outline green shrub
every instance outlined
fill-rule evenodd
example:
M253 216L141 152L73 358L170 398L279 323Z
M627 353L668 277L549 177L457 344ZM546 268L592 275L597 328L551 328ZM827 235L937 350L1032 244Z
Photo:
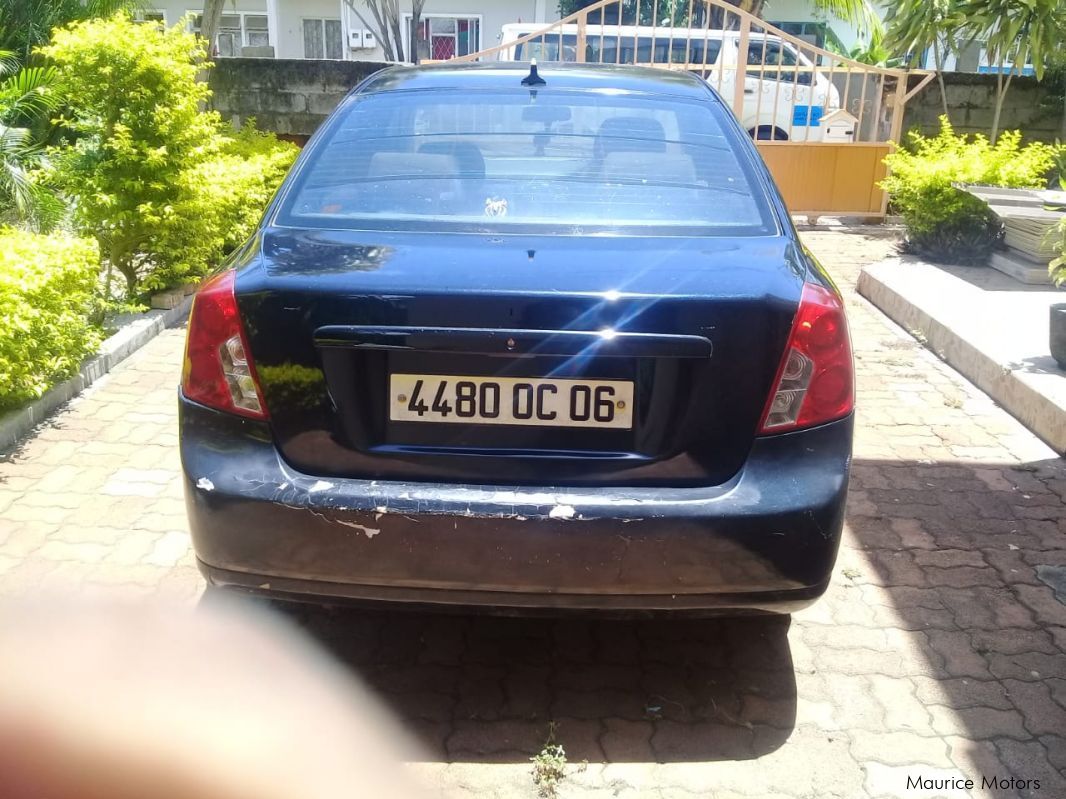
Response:
M907 147L884 158L891 174L879 185L891 193L892 202L903 218L906 228L905 250L940 261L973 264L985 262L1002 237L1002 225L985 203L956 188L955 184L976 184L1020 188L1042 188L1048 171L1054 162L1055 148L1042 143L1032 143L1022 147L1019 132L1003 132L994 146L981 134L971 137L956 135L945 117L941 117L941 132L935 138L910 133Z
M99 266L99 251L93 240L58 234L43 235L10 229L0 229L0 410L5 410L41 395L56 381L73 374L84 357L95 351L100 339L99 332L89 323Z
M205 67L203 44L180 23L162 31L158 26L136 24L123 14L111 18L80 23L55 32L52 44L40 50L53 63L60 86L71 106L70 127L79 135L74 144L52 151L53 181L73 201L75 225L98 240L109 274L112 267L125 278L128 298L199 279L217 265L226 253L245 240L297 154L297 148L249 125L237 132L214 112L201 111L211 92L198 77Z
M1066 281L1066 216L1059 223L1057 227L1051 234L1056 243L1055 245L1059 254L1049 263L1049 273L1055 285L1062 286Z
M227 138L218 157L210 162L210 172L205 176L218 195L220 212L227 215L223 228L225 250L230 251L246 241L258 224L265 208L300 152L294 143L279 140L273 133L256 130L255 119L249 119L239 132Z
M1057 287L1066 284L1066 217L1062 217L1054 229L1047 234L1048 242L1058 254L1049 262L1049 275ZM1066 149L1060 155L1060 176L1058 180L1061 189L1066 193L1066 158L1062 157L1066 154Z
M295 145L277 139L274 134L258 131L252 119L236 133L227 125L222 125L216 139L212 155L192 165L182 173L173 208L175 218L197 220L195 224L171 225L161 232L158 243L155 269L143 279L143 287L149 290L162 289L202 277L228 253L241 244L251 235L272 195L284 177L299 151Z
M196 77L205 64L203 43L178 25L163 31L156 26L133 23L127 15L122 15L79 23L54 31L52 43L39 51L54 65L57 83L71 111L67 124L79 135L74 144L54 151L55 183L73 202L77 228L96 237L106 263L125 277L129 296L137 293L139 276L152 269L161 256L159 245L164 232L173 227L210 225L210 220L181 218L175 206L184 171L215 152L218 116L199 110L209 95L208 87Z

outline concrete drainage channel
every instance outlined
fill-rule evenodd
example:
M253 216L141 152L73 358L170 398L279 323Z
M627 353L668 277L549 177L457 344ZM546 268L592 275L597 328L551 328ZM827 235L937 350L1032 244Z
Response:
M6 452L35 427L45 421L57 408L75 397L167 328L183 322L187 318L193 297L185 295L174 307L164 310L153 310L133 316L120 325L117 331L103 342L97 355L83 362L76 375L58 384L27 406L0 416L0 453Z
M987 394L1059 453L1066 453L1066 375L1050 355L1048 339L1050 305L1066 299L1062 292L1022 285L994 271L977 267L942 267L908 257L895 257L865 267L860 274L857 291Z

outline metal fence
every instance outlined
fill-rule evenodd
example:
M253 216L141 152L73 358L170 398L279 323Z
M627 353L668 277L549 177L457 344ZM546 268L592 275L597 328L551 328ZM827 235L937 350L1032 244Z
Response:
M500 45L450 60L471 61L495 59L637 65L687 71L701 76L716 89L750 133L760 141L867 143L899 142L905 104L933 75L924 72L914 87L908 88L908 71L864 64L795 37L722 0L675 0L668 14L660 15L660 3L655 0L602 0L550 25L505 25Z

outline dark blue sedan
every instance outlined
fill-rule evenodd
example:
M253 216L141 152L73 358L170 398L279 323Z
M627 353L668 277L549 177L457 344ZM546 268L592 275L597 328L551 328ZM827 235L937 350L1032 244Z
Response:
M503 613L534 610L790 612L816 599L827 587L841 534L853 431L853 365L842 302L831 281L803 247L753 143L704 80L663 70L574 65L495 64L385 69L353 90L309 143L270 206L257 233L197 295L189 326L181 395L181 448L192 537L202 570L211 584L296 599L373 601L483 607Z

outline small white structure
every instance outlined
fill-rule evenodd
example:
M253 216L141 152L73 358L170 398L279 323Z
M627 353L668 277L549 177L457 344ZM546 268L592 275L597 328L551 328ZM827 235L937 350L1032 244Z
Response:
M373 31L366 29L350 29L348 33L349 49L354 50L375 49L378 45Z
M835 109L822 117L821 122L824 131L822 142L849 143L855 141L858 120L855 116L843 109Z

